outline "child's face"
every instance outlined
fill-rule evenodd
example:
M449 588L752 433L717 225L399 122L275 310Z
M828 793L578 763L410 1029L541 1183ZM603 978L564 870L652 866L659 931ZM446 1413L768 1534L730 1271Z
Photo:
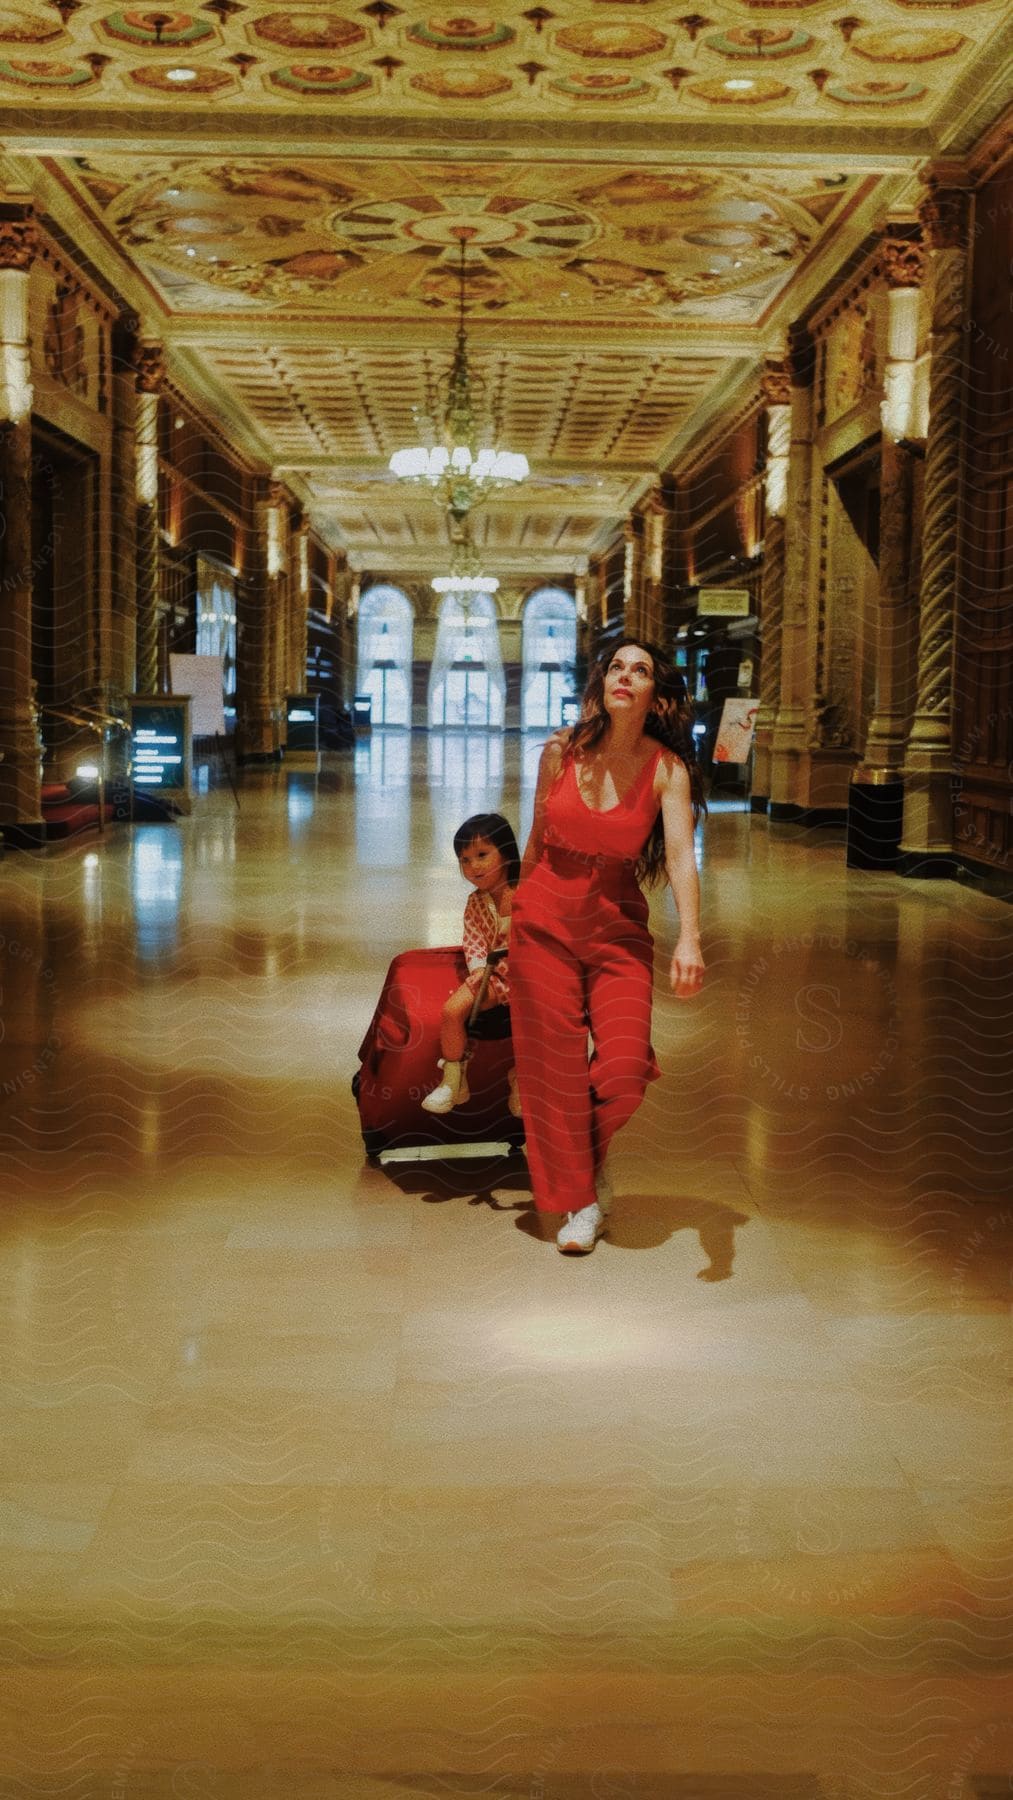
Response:
M505 879L506 865L501 852L489 839L479 837L465 848L460 857L461 874L477 889L485 890L494 888Z

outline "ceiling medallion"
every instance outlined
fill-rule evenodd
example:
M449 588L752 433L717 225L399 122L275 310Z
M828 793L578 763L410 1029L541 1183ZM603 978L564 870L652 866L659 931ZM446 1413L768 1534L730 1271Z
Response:
M159 10L134 7L124 7L106 16L100 23L108 36L127 43L144 46L175 47L200 43L215 38L215 25L188 12L179 10Z
M429 485L458 525L492 492L524 481L530 472L526 455L492 447L493 425L485 404L483 386L471 373L468 357L465 317L466 274L465 269L466 245L472 228L460 226L454 230L460 246L458 322L454 360L441 385L441 401L426 414L414 414L422 443L393 452L388 467L398 479Z

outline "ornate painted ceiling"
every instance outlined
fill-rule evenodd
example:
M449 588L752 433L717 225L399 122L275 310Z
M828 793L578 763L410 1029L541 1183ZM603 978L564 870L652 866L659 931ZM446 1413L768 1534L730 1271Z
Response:
M450 359L459 233L466 231L468 332L505 441L529 454L534 479L482 515L488 546L559 568L603 542L648 480L741 391L759 355L780 345L786 324L899 202L918 167L965 144L1001 107L1013 25L1009 0L863 0L853 15L836 0L715 0L684 14L658 0L555 0L553 5L456 15L406 1L340 6L332 0L195 0L185 7L112 5L106 0L0 0L0 141L37 187L49 212L167 345L171 367L258 460L282 472L331 530L370 560L438 556L442 522L431 501L404 497L385 472L390 450L412 439L412 415Z
M663 0L554 0L554 5L457 12L385 0L344 7L321 0L279 6L276 0L195 0L188 6L113 5L95 0L6 0L0 9L0 87L39 108L91 102L100 93L103 106L131 109L154 102L177 109L214 107L224 121L231 111L268 108L294 115L323 106L342 113L478 116L534 120L627 111L668 123L717 110L818 119L842 107L874 118L900 109L906 119L931 120L1007 14L1006 0L861 0L861 15L844 14L835 0L708 0L705 11L678 13Z

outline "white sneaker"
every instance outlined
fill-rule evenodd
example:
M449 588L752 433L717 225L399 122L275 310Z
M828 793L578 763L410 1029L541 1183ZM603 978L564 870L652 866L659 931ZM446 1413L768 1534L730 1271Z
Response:
M423 1109L435 1114L444 1114L470 1098L465 1069L460 1062L445 1061L441 1059L437 1065L444 1070L445 1080L421 1101Z
M557 1233L557 1246L561 1252L583 1254L592 1251L597 1240L607 1229L607 1220L599 1204L595 1202L575 1213L568 1213L566 1222Z

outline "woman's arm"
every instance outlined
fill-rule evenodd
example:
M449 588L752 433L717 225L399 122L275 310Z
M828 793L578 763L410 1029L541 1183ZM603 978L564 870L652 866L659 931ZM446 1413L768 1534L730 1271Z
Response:
M530 874L538 860L542 849L545 821L545 806L548 795L560 773L563 749L567 736L567 732L557 732L547 741L541 756L535 795L532 827L522 858L519 879L521 883Z
M680 929L671 965L671 987L678 997L690 997L699 991L704 972L699 933L700 893L695 854L694 827L689 776L682 760L667 754L662 760L661 810L665 841L666 872L678 912Z

